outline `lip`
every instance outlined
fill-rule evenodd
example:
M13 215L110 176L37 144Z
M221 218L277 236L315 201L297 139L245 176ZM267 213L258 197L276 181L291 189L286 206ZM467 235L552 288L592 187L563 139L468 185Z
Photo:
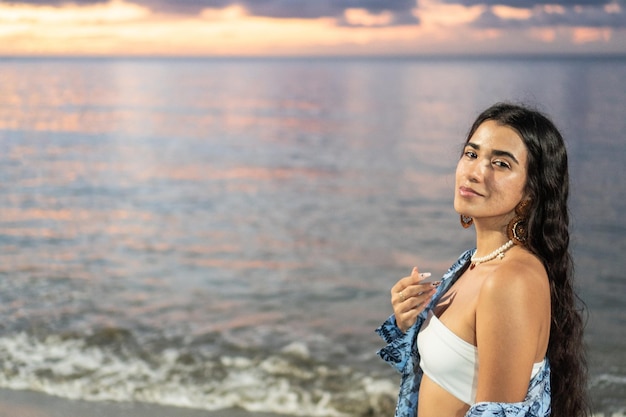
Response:
M460 187L459 188L459 192L460 196L465 197L480 197L484 196L473 189L469 187L462 186Z

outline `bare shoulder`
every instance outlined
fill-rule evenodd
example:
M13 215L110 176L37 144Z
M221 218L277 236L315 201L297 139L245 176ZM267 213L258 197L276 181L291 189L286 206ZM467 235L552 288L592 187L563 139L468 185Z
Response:
M542 262L534 255L525 250L518 248L515 253L507 254L508 258L490 271L484 281L479 294L480 306L486 306L490 305L526 308L536 308L547 304L549 309L550 289L547 274Z

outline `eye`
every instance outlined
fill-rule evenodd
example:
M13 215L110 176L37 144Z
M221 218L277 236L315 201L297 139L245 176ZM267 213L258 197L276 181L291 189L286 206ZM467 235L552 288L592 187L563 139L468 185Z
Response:
M510 169L511 167L511 165L507 162L503 160L494 160L493 164L501 168L505 168Z
M473 159L477 158L477 154L472 150L466 150L464 153L465 156L471 159Z

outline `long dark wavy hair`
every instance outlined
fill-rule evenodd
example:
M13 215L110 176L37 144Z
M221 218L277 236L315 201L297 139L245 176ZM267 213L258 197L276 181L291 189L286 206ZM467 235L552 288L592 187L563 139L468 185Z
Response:
M497 103L481 113L472 126L467 137L467 142L483 122L492 120L516 130L523 140L528 151L526 191L531 201L527 226L528 233L525 246L541 260L549 277L551 296L551 326L547 355L551 368L551 417L577 417L590 415L590 406L587 391L587 364L583 336L584 323L582 315L584 304L576 295L573 285L573 264L569 249L569 218L568 207L569 181L567 153L562 135L551 121L539 111L520 105L508 103Z

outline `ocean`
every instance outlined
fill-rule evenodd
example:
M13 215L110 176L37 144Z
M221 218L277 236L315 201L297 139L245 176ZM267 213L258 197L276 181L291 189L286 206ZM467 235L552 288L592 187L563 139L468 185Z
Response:
M473 232L462 229L452 206L454 170L465 134L476 115L492 103L503 100L528 103L549 114L567 139L571 181L572 251L576 267L576 286L587 307L586 337L590 363L590 386L595 416L626 416L626 312L625 308L626 196L626 58L612 57L443 58L223 58L219 59L103 58L0 58L0 388L35 391L79 401L153 404L207 410L240 410L296 416L390 416L400 379L375 353L384 344L372 331L390 315L389 288L415 266L441 276L463 250L473 247Z

